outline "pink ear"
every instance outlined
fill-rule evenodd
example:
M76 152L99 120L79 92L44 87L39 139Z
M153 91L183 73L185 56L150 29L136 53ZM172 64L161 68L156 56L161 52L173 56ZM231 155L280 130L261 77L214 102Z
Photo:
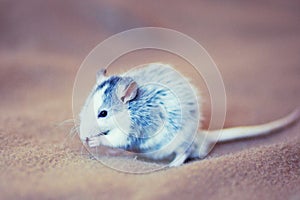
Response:
M138 86L136 82L134 81L133 81L128 84L130 85L128 85L124 88L125 87L121 87L118 92L118 96L120 100L124 103L126 103L131 100L135 98L137 93Z

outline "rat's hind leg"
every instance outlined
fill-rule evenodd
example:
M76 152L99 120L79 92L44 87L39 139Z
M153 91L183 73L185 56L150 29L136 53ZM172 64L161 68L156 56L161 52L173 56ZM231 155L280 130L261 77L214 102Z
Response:
M178 154L176 152L176 155L172 162L169 164L169 167L176 167L182 165L184 162L189 156L190 155L186 153L182 153Z
M186 145L184 145L177 149L175 153L175 157L169 165L169 167L174 167L182 165L190 156L193 151L194 147L193 143L192 146L191 146L186 149Z

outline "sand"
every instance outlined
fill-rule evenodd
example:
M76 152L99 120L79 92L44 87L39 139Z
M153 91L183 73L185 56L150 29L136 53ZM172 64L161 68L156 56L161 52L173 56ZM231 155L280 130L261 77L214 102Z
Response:
M0 199L188 199L284 199L295 200L300 199L300 123L273 135L217 145L208 158L188 163L180 167L144 174L137 175L119 172L103 165L84 151L77 135L73 136L69 134L73 124L65 120L72 119L72 91L76 73L81 63L90 50L100 42L113 34L130 28L144 26L159 26L176 29L193 37L204 46L219 67L223 77L227 94L227 115L224 127L256 124L274 120L287 114L299 105L300 99L300 44L299 3L291 1L227 2L161 2L146 1L142 4L132 1L84 1L30 1L1 1L0 6L0 108L1 112L0 119ZM115 162L121 166L127 163L127 158L115 158ZM209 122L209 109L205 108L204 128ZM132 167L147 167L148 163L133 163Z

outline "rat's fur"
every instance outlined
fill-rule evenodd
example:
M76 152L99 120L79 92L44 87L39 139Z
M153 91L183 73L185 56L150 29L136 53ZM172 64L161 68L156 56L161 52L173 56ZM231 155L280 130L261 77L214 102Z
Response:
M157 63L153 63L145 67L132 70L124 75L105 77L105 70L102 70L98 73L97 82L91 93L87 99L83 108L80 114L80 139L92 147L103 145L115 148L120 148L138 153L155 160L175 157L169 166L179 166L188 158L202 158L207 155L211 147L218 139L219 131L208 134L204 131L197 133L198 128L201 117L201 99L191 84L169 65ZM264 134L287 125L294 121L299 116L298 112L282 120L261 126L251 127L241 127L230 129L225 129L219 140L230 140L239 138L248 137ZM104 110L108 112L105 117L99 117L99 113ZM208 137L204 141L204 132Z
M137 69L123 75L107 77L102 76L98 77L98 82L88 99L81 113L80 136L82 140L87 140L89 146L94 146L103 145L120 148L140 153L153 159L161 159L176 155L172 165L180 165L187 158L186 151L190 151L194 135L197 131L200 118L200 114L198 102L200 102L195 91L186 79L182 77L179 73L169 66L161 64L151 64L145 68ZM131 83L136 83L137 87L133 96L126 103L122 99L122 93ZM104 118L97 118L98 113L103 110L108 110L108 115ZM105 136L101 133L107 133Z

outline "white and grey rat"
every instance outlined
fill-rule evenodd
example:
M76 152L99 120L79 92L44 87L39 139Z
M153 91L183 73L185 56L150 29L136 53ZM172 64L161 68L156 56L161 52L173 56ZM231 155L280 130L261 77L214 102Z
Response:
M238 127L213 131L197 130L202 118L201 113L201 98L191 84L178 72L171 66L167 64L157 63L153 63L140 68L132 70L127 73L117 76L106 76L106 70L100 70L97 75L97 82L85 102L80 114L80 139L90 147L94 147L102 145L115 148L119 148L133 152L140 153L144 156L154 160L172 158L169 166L180 166L186 159L193 158L204 158L209 152L211 148L215 143L267 134L279 129L283 128L296 121L300 115L298 110L283 118L276 121L261 125L253 126Z

